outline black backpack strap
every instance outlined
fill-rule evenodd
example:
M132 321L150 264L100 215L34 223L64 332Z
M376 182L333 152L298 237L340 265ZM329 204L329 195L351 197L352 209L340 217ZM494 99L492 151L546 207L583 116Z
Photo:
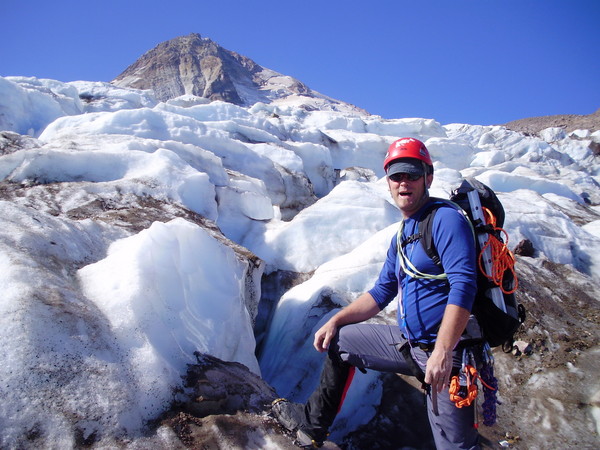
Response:
M441 261L433 239L433 221L436 213L439 208L448 205L445 201L433 198L434 202L423 213L419 219L418 228L422 246L427 255L428 255L437 266L441 267Z
M436 212L441 205L429 209L426 214L419 222L419 233L421 236L421 243L426 253L436 265L441 267L441 261L433 239L433 220Z
M422 233L420 232L409 236L403 240L402 239L401 245L403 248L407 245L411 243L421 239L422 237Z

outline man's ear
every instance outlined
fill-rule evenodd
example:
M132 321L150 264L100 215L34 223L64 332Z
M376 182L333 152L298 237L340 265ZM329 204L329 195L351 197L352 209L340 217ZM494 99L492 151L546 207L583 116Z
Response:
M428 174L426 177L426 186L428 190L431 186L433 179L433 174Z

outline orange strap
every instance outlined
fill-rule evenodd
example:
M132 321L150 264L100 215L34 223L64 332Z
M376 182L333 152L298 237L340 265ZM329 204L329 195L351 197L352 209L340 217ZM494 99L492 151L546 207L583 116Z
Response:
M518 289L518 279L514 268L515 260L513 253L508 248L508 235L505 230L496 226L496 219L492 212L487 208L483 207L483 210L486 217L486 224L491 225L495 231L500 232L505 236L504 242L489 233L488 241L486 245L479 254L479 267L481 271L486 277L492 281L506 294L512 294ZM492 266L491 273L487 273L484 267L483 258L484 249L490 246L492 258ZM512 272L514 281L512 289L508 291L503 285L503 278L507 270Z

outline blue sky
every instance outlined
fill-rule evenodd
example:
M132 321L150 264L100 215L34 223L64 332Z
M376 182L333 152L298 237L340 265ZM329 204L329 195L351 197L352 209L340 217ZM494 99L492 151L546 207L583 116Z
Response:
M54 0L0 0L0 76L20 75L69 81L77 80L108 81L113 79L144 53L161 42L194 32L273 70L296 78L323 94L351 103L387 118L418 117L433 118L442 123L499 124L525 117L559 114L591 114L600 107L600 0L391 0L387 1L297 0L172 0L168 2L153 0Z

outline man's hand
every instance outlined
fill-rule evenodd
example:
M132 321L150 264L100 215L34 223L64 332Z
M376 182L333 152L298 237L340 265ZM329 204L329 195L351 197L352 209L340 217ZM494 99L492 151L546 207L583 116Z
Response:
M428 360L426 369L425 382L431 385L431 389L436 392L441 392L448 385L450 375L452 368L452 353L454 348L466 326L470 315L469 311L456 305L450 304L446 307L434 349Z
M329 320L315 333L314 342L313 344L316 350L322 353L323 352L327 351L328 348L331 341L337 332L337 327L332 320Z
M343 326L350 323L357 323L368 319L374 316L380 311L379 307L369 292L362 294L353 302L338 312L325 323L315 334L313 345L317 351L322 352L327 351L331 341L335 336L339 327Z
M446 352L437 348L437 345L436 347L430 356L427 362L425 378L425 383L430 384L432 391L439 393L447 387L452 367L452 351Z

